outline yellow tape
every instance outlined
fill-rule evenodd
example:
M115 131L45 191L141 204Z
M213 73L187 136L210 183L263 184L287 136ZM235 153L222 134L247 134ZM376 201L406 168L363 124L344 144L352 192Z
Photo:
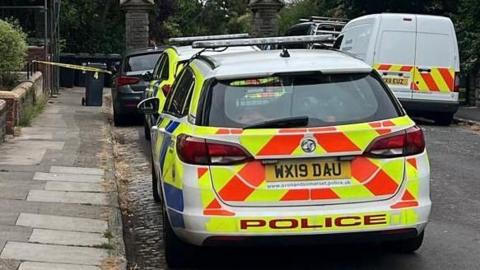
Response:
M42 64L57 66L72 69L86 71L95 72L96 74L94 75L97 79L99 71L101 73L113 74L110 71L96 68L92 67L77 65L54 62L51 62L34 60L31 62L34 62Z

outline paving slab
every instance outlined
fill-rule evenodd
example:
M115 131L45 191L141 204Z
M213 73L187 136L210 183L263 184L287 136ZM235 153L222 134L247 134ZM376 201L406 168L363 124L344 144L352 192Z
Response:
M108 205L109 203L107 195L103 193L81 192L56 191L40 190L31 190L28 194L27 201L47 202L64 203L88 204L93 205Z
M56 166L52 166L50 170L51 173L61 173L74 174L93 175L104 175L104 171L103 169L95 168L72 167Z
M47 182L45 186L45 190L58 191L64 191L85 192L105 192L105 188L103 187L101 183L88 183L70 182L50 181L52 182Z
M24 227L18 226L4 225L0 225L0 239L10 241L27 241L30 236L32 232L32 229Z
M49 245L14 242L8 242L0 255L0 258L5 259L11 259L25 261L47 262L52 263L80 264L83 265L101 265L102 261L108 257L108 252L103 249L83 247L75 247L55 245Z
M19 215L19 213L1 212L0 213L0 225L15 225L16 222Z
M47 173L37 172L34 176L33 180L52 181L73 182L101 182L103 177L100 175L86 175L76 174L54 173Z
M60 230L68 231L87 232L92 232L103 233L107 230L108 226L107 222L103 220L93 219L79 218L58 216L33 214L21 213L18 219L16 224L20 226L24 226L28 227L45 229Z
M25 188L24 186L23 188L17 187L19 188L13 187L1 187L1 184L0 186L0 198L3 199L26 200L25 199L26 197L29 192L29 188Z
M109 207L97 205L68 204L60 205L56 203L42 202L37 202L20 200L0 199L0 212L5 213L28 213L46 215L65 216L70 217L91 218L95 219L101 216L110 211Z
M16 140L14 139L5 143L0 146L0 151L2 154L0 157L0 165L35 165L40 163L47 149L61 150L64 146L64 142L56 141L46 141L24 140Z
M79 265L71 264L62 264L50 263L28 262L23 262L18 269L19 270L100 270L100 268L96 266Z
M29 239L29 242L35 243L48 244L66 245L73 246L85 246L90 247L99 246L108 243L108 239L107 239L102 235L104 234L96 233L77 232L67 231L52 230L40 229L34 229L32 234Z

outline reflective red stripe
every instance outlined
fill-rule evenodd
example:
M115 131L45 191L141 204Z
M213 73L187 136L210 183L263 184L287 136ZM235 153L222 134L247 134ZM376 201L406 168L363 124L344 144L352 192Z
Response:
M401 71L406 72L410 72L411 71L413 67L411 66L402 66L400 70Z
M201 167L197 169L197 173L199 179L200 178L209 170L207 168L203 168Z
M241 169L238 174L246 181L250 184L256 187L258 187L265 179L265 168L263 164L259 161L253 161L255 162L250 162Z
M386 71L390 70L390 69L392 65L384 64L383 64L379 66L378 69L379 70Z
M300 144L300 142L303 138L303 134L301 135L281 135L283 136L278 135L272 138L260 151L257 155L290 155Z
M234 176L220 191L219 193L220 197L228 201L245 201L245 199L255 190L248 186L244 183L236 176Z
M427 85L430 91L439 91L439 89L431 74L429 73L421 73L421 75L423 79Z
M411 159L407 159L407 162L411 164L416 170L417 168L416 158L409 158Z
M323 188L321 189L312 189L311 192L311 199L314 200L319 200L336 199L340 199L340 198L332 189L328 188Z
M285 201L304 200L308 200L309 198L309 190L305 189L300 189L296 190L289 190L281 199L281 201Z
M443 79L447 85L449 90L454 90L454 79L451 74L449 69L445 68L438 68L439 71Z
M401 201L403 202L399 202L391 206L392 209L406 208L410 207L414 207L418 206L418 202L416 201Z
M322 147L324 149L328 152L352 152L360 150L345 134L339 132L335 133L319 133L314 135L318 142Z
M397 183L390 178L385 172L381 171L372 179L372 180L365 184L365 187L369 189L375 196L384 195L388 195L392 194L396 191L398 187Z
M352 161L351 166L352 176L360 182L363 182L369 179L378 169L379 168L368 159L363 157L357 157Z

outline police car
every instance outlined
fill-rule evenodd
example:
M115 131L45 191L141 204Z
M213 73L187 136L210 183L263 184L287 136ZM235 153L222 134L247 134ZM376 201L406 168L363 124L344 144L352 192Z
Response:
M198 247L240 244L252 244L288 239L291 243L298 239L320 241L329 237L335 239L364 237L371 241L385 241L398 251L411 252L419 248L422 242L431 207L429 192L429 163L422 131L406 114L377 72L361 61L335 50L288 50L284 49L205 56L199 54L181 71L164 103L157 126L152 128L152 174L154 190L161 199L163 210L166 260L170 266L184 266L192 262ZM208 49L250 45L310 43L320 42L326 37L318 36L195 42L194 47ZM152 98L144 101L141 107L148 114L158 109L158 99Z
M183 46L177 46L173 45L165 48L158 60L149 79L149 86L145 92L145 98L158 97L160 101L164 101L166 96L170 90L177 74L181 71L186 62L192 58L195 54L199 53L202 49L195 49L190 45L195 41L245 38L249 36L248 34L230 34L228 35L219 35L203 36L185 37L173 38L169 39L170 43L175 44L183 44ZM145 138L150 141L150 131L151 127L156 121L156 115L145 115L144 128L145 126ZM258 48L252 47L241 47L239 48L230 48L225 50L204 52L206 54L221 53L225 53L243 51L258 50Z

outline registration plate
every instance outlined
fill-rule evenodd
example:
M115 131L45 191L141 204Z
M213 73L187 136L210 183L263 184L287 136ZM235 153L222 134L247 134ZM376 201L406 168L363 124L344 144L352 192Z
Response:
M351 167L349 161L325 160L308 160L294 161L290 160L288 161L279 161L278 163L266 165L266 181L269 182L291 181L326 180L350 179L351 174Z
M408 86L409 82L409 79L405 78L387 77L383 77L384 82L390 85L399 85Z

